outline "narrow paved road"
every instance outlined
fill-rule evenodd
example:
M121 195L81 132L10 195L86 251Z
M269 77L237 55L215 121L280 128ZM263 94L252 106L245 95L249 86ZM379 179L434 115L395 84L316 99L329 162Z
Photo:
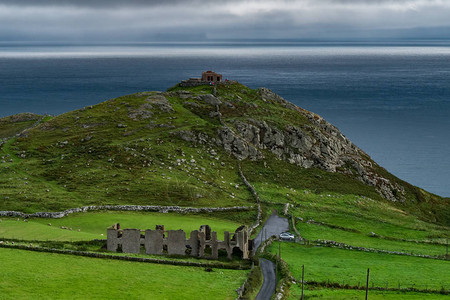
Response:
M276 214L272 214L269 218L265 223L263 227L258 234L255 239L255 247L253 248L257 249L263 241L270 238L273 234L278 236L281 232L289 231L289 223L287 219L279 216Z
M262 286L255 299L258 300L270 300L270 299L275 291L276 284L275 271L275 265L270 261L266 259L260 258L260 264L263 275L263 282ZM280 217L276 214L272 214L266 222L261 230L255 239L255 250L260 246L262 242L269 238L273 235L278 235L281 233L289 230L289 223L287 219Z
M275 291L275 282L276 284L275 275L275 265L270 261L266 259L262 258L260 258L260 265L262 270L263 276L263 282L262 286L255 299L256 300L270 300L272 295Z

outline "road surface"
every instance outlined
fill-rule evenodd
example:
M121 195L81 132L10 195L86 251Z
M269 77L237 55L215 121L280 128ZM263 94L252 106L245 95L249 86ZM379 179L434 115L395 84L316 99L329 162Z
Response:
M289 223L287 219L280 217L276 214L272 214L266 222L255 239L254 249L256 250L261 244L264 241L269 238L273 235L277 235L277 236L281 233L289 230ZM274 263L266 259L260 258L260 265L262 270L263 276L263 282L262 286L255 299L258 300L270 300L270 299L275 291L276 284L275 271L275 267Z
M268 239L273 235L277 235L277 236L281 233L287 231L289 231L289 223L287 219L279 216L276 214L272 214L269 218L265 223L263 227L260 231L256 237L254 241L255 241L254 247L255 251L259 247L261 243L267 239Z
M275 277L275 267L274 263L266 259L262 258L259 259L263 275L263 282L262 286L255 299L256 300L270 300L272 296L275 291L275 287L276 282Z

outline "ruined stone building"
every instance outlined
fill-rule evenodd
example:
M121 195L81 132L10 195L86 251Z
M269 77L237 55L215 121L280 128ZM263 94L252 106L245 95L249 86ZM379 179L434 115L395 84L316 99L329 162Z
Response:
M202 81L215 82L221 82L222 80L222 75L209 70L208 71L202 72Z
M165 230L164 225L157 225L155 230L146 230L142 232L138 229L120 229L120 225L117 224L107 229L107 251L117 252L120 248L123 253L141 253L141 249L145 250L145 254L162 255L183 255L204 258L218 259L220 249L225 249L228 259L232 258L233 253L237 253L244 259L248 259L253 240L249 240L248 231L247 226L242 226L237 229L233 235L226 231L224 233L224 241L217 240L217 234L215 231L211 232L211 228L207 225L202 225L199 230L192 231L188 239L186 239L186 233L182 230Z
M184 80L179 84L182 86L194 86L208 84L213 84L224 81L222 79L222 74L219 74L215 72L208 70L209 71L202 72L202 74L201 78L189 78L188 80Z

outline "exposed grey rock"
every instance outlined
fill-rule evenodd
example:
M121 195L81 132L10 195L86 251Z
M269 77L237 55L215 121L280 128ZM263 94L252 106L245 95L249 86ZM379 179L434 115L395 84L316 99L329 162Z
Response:
M211 94L205 94L207 95L203 95L199 96L199 99L202 100L207 103L211 105L218 105L222 103L218 98Z
M146 99L150 104L163 112L168 113L170 113L174 111L172 106L171 104L162 93L154 93L156 94L150 96Z
M153 115L152 109L153 109L152 105L149 104L149 103L145 103L136 109L129 109L128 117L134 120L141 120L151 118Z
M184 106L193 107L191 108L196 108L200 107L197 103L189 101L185 101L183 104Z

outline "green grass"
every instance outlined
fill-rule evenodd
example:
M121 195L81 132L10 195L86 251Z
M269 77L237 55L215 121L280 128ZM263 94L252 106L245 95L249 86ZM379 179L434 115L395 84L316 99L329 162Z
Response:
M365 291L361 290L325 289L327 288L319 289L308 289L310 288L304 290L304 299L339 300L360 300L365 298ZM435 299L448 299L448 295L444 295L431 293L411 292L404 291L383 291L369 290L368 299L381 300L420 300L424 299L428 300ZM300 299L301 291L301 287L297 285L292 285L288 299Z
M218 133L222 127L218 118L211 114L215 112L216 107L205 102L199 96L211 93L214 88L208 85L189 88L174 87L164 94L168 102L161 104L158 92L143 92L112 99L99 104L63 114L53 118L45 118L40 125L28 131L26 136L11 140L0 147L0 156L8 156L6 161L0 165L1 210L16 210L25 212L48 211L57 211L77 206L107 204L143 204L193 206L197 207L247 205L253 204L253 199L238 175L236 158L225 151L221 145ZM316 168L304 169L279 159L267 149L260 149L266 159L258 161L243 160L242 166L247 177L268 201L280 202L291 201L278 191L287 187L299 190L309 190L315 194L335 193L368 197L381 202L382 198L374 188L359 181L354 174L332 173ZM305 112L277 98L263 99L258 92L240 84L235 83L216 86L217 95L222 102L220 109L223 122L233 129L236 121L248 123L265 122L271 126L285 132L292 126L300 128L309 136L314 136L313 130L323 131L322 127L309 120ZM395 205L405 211L411 211L423 219L434 220L434 216L445 215L448 201L408 185L406 205ZM1 119L3 126L18 128L19 121L28 121L24 116ZM394 182L401 182L383 169L376 166L379 171ZM438 202L441 209L437 211L432 206ZM308 112L309 117L319 118ZM348 166L342 171L351 171ZM420 206L415 205L420 197ZM365 159L372 161L362 153Z
M241 224L237 222L215 218L206 214L192 215L184 215L173 213L164 214L160 213L128 212L90 212L84 213L72 214L66 217L59 219L50 219L34 218L25 223L22 219L18 222L16 218L3 218L0 224L0 238L11 239L36 240L75 241L98 239L106 239L106 228L118 222L123 228L154 229L155 225L159 224L164 225L166 229L171 230L183 229L188 235L192 230L198 230L200 226L206 224L211 226L212 230L218 232L218 239L223 239L223 232L226 231L234 232ZM59 228L62 226L73 229L72 231ZM48 226L49 222L53 226Z
M15 115L7 117L0 118L0 138L6 138L11 137L15 135L32 126L41 116L35 114L27 113L24 113Z
M366 278L366 274L367 268L370 268L370 286L381 287L398 287L399 282L401 287L406 288L413 287L421 289L427 289L440 290L443 286L446 290L450 290L450 261L437 260L397 255L381 254L322 247L308 247L293 243L282 243L281 252L282 259L287 262L293 275L297 278L301 275L301 271L302 265L305 265L305 281L327 282L343 284L348 284L353 286L365 284ZM273 244L268 251L275 253L278 251L278 245Z
M0 299L23 299L32 297L34 299L155 299L200 299L210 298L213 294L215 299L236 299L235 291L244 281L248 271L243 271L216 269L211 272L205 272L203 268L188 267L119 261L99 259L7 249L0 249L0 283Z
M314 224L302 223L298 223L296 227L301 234L303 238L310 240L329 240L353 246L392 251L396 251L408 253L437 256L446 254L446 244L432 244L394 240L388 240L380 238L371 237L370 235L343 230Z
M12 140L0 148L0 156L9 155L12 161L0 164L0 185L4 198L0 205L0 209L30 212L46 210L55 211L84 205L105 204L148 204L194 206L224 206L249 205L254 201L245 187L238 188L243 184L237 173L237 164L235 159L226 154L224 150L214 145L194 145L177 137L179 130L215 134L217 122L196 114L183 106L184 100L170 96L173 112L169 113L156 109L146 110L141 107L149 103L145 99L155 93L140 93L111 100L89 108L64 114L50 120L31 130L28 137ZM130 117L134 111L146 111L151 114L151 118L136 118ZM203 105L209 114L215 107ZM117 124L125 124L127 128L120 128ZM216 154L210 154L214 150Z
M427 222L392 205L391 203L353 194L343 194L332 192L315 193L307 189L299 189L295 187L266 182L258 182L254 185L260 195L261 199L269 205L276 203L291 203L289 213L304 220L302 222L298 221L296 226L302 237L311 240L330 240L354 246L429 255L444 255L446 250L446 239L450 228ZM329 226L321 226L308 221L323 223Z

